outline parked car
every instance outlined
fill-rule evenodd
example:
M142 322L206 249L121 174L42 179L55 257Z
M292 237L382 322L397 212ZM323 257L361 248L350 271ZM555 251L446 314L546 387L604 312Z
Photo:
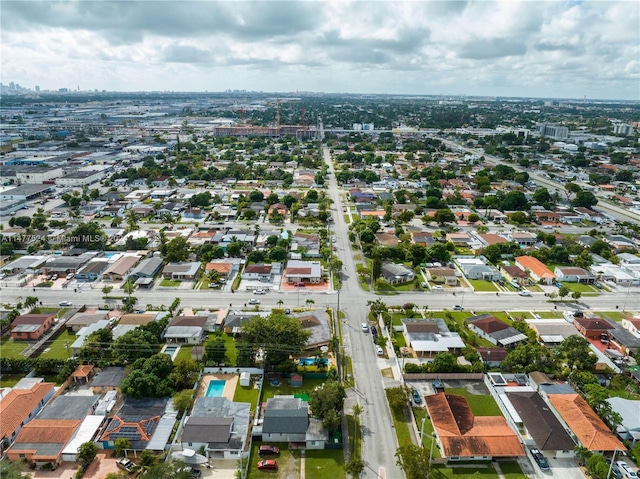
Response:
M288 314L292 313L291 312L290 308L285 308L284 311L284 313L288 315Z
M132 461L127 458L121 458L116 461L117 468L118 467L122 469L123 469L129 473L130 473L134 472L136 465Z
M299 287L305 287L305 283L303 282L298 282L294 284L294 286Z
M371 333L374 337L374 342L376 337L377 339L378 333L376 326L371 326Z
M465 309L460 305L455 305L453 308L454 311L461 311Z
M363 332L367 332L369 331L369 327L367 323L363 322L362 324L361 322L361 327Z
M520 296L527 297L531 297L532 295L530 291L524 290L525 291L521 291L518 293Z
M220 284L216 283L209 283L208 286L208 288L216 288L220 286Z
M638 476L636 472L624 461L617 461L616 464L626 479L638 479Z
M254 305L259 305L261 301L255 298L250 298L252 299L249 299L248 303Z
M377 345L376 346L376 352L378 356L383 356L384 354L384 352L381 346Z
M258 462L257 468L260 470L276 470L278 469L277 462L274 460L263 460Z
M541 452L536 448L530 448L530 452L535 461L543 472L549 471L550 469L548 462Z
M421 285L421 287L426 289L427 287L428 289L428 283L424 282L422 282Z
M266 291L262 289L256 289L255 291L254 289L254 294L257 295L262 295L266 294Z
M259 448L259 455L262 456L276 455L276 456L280 454L280 448L272 445L261 445Z
M436 285L431 288L434 290L443 290L443 287L440 285Z
M59 306L68 307L72 306L72 302L68 301L60 301L59 304Z
M412 394L413 400L415 404L421 404L422 402L422 398L419 392L415 389L413 389Z
M606 461L607 465L609 465L610 466L612 475L614 479L623 479L623 475L622 473L616 464L611 465L611 460L607 459Z

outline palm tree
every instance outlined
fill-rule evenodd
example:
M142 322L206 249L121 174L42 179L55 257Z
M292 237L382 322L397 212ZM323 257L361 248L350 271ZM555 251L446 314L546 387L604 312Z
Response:
M307 307L311 308L314 303L315 305L315 301L311 299L307 299L306 302Z
M280 298L277 302L278 307L279 306L282 306L284 303L285 302L281 299Z

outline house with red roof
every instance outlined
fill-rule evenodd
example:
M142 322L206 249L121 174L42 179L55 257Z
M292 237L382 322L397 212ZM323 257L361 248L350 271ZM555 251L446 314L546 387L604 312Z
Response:
M44 406L51 398L55 392L54 383L41 382L33 385L30 389L12 389L5 394L0 401L0 451L11 445L23 427L25 425L35 417Z
M10 461L16 461L25 460L40 467L50 464L55 468L63 462L62 455L63 450L73 437L82 421L78 419L35 419L23 427L12 445L6 453Z
M55 314L49 313L45 313L41 314L27 314L21 315L15 318L11 325L11 335L14 340L30 340L34 341L39 339L44 334L54 325L55 319Z
M520 256L515 258L515 264L526 272L528 271L530 275L535 281L550 285L555 283L557 276L551 271L550 271L546 265L536 258L528 256Z
M475 416L464 396L441 393L425 397L427 409L436 433L442 456L450 462L455 461L481 460L485 461L494 458L512 458L524 456L524 451L517 434L509 425L503 416Z

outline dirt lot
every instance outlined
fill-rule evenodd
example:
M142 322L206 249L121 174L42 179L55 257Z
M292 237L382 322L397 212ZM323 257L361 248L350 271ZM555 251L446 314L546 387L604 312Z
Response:
M489 391L486 386L482 381L458 380L447 380L443 382L446 388L464 388L469 394L480 395L489 395Z

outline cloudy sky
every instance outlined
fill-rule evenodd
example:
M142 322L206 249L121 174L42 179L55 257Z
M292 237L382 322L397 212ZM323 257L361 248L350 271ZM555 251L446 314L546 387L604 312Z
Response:
M1 67L3 84L13 81L29 88L38 85L43 89L72 88L129 91L140 90L219 91L229 89L371 93L520 96L640 100L640 1L608 1L407 1L183 1L73 1L1 0Z

